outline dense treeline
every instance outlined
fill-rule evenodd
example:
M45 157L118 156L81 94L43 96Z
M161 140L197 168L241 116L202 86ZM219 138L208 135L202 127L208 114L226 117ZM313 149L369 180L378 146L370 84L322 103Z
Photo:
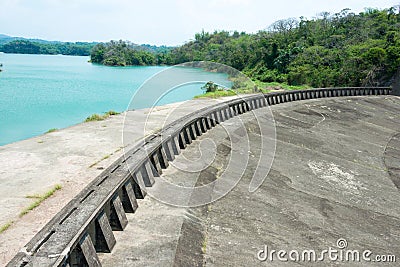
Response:
M170 57L170 52L172 48L164 47L166 46L159 47L147 45L137 45L127 42L121 40L119 41L112 41L108 43L104 44L98 44L92 49L91 54L91 62L96 63L112 66L142 65L147 65L174 64Z
M359 14L352 13L347 9L335 14L321 13L318 18L308 19L302 17L298 20L293 18L275 22L267 29L254 34L222 31L211 33L203 32L196 34L194 40L174 49L154 52L139 50L122 41L97 45L92 51L92 61L108 65L130 65L177 64L190 61L212 61L229 65L245 73L254 79L265 82L280 82L295 85L305 84L315 87L344 86L363 86L388 85L393 74L400 66L400 15L396 7L384 10L368 9Z
M400 15L392 8L387 10L381 10L369 9L357 15L346 10L336 14L322 13L319 18L311 20L303 18L299 20L291 19L277 21L266 30L253 35L241 34L236 32L231 35L227 32L217 32L213 34L203 33L195 35L195 40L174 50L174 63L196 60L209 60L227 64L244 72L253 78L267 82L286 82L292 85L306 84L316 87L342 86L381 85L388 82L400 64Z
M86 56L90 55L90 51L95 45L95 43L75 42L77 43L63 42L38 42L21 39L22 40L14 40L6 43L0 46L0 51L6 53L31 54L56 54L71 55Z

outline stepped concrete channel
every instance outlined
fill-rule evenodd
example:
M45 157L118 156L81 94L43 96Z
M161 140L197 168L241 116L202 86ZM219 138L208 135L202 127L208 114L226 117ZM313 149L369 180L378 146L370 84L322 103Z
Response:
M121 167L121 162L114 163L103 172L121 177L120 181L114 184L101 174L41 230L10 263L9 266L225 266L260 266L264 265L281 266L283 262L262 262L256 256L267 244L272 249L314 249L318 251L335 246L338 239L346 239L351 249L372 250L375 255L396 254L400 249L399 183L400 106L399 97L391 96L388 88L351 88L347 89L327 89L279 93L262 96L252 96L226 101L223 108L217 105L198 111L195 118L187 117L174 127L166 127L171 139L159 141L156 134L149 136L145 144L152 148L147 155L134 146L130 151L136 166L132 175ZM157 190L157 180L161 178L181 184L199 186L218 179L220 170L225 167L232 151L224 127L235 127L234 117L239 117L246 127L250 143L249 158L262 154L260 133L254 120L254 113L262 122L267 106L271 104L276 126L277 147L272 167L265 181L257 191L250 193L248 184L257 165L256 160L250 160L242 179L229 194L216 202L196 208L177 208L163 204L145 195ZM201 143L212 138L217 152L214 161L198 175L192 175L175 168L173 163L185 163L187 159L198 160ZM240 139L244 133L238 129L234 138ZM338 262L324 262L324 266L336 266ZM314 264L304 261L295 264L309 266ZM108 191L97 188L104 183ZM352 264L364 266L364 262Z

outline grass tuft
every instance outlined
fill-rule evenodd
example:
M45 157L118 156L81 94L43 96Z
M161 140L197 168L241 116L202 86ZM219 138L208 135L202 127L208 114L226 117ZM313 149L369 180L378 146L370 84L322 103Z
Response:
M7 230L13 223L13 221L9 221L11 222L8 222L0 227L0 234Z
M248 79L242 80L244 79L233 78L229 79L234 83L234 87L229 90L218 90L214 92L208 92L194 97L195 99L202 98L216 98L228 96L233 96L239 94L252 94L256 92L269 93L278 90L298 90L311 89L311 87L307 85L294 86L283 83L273 82L263 82L256 80L254 82Z
M89 167L90 168L94 167L96 165L102 161L107 159L109 158L116 153L122 150L123 148L124 147L120 147L112 153L110 154L106 154L108 155L103 156L103 158L91 164Z
M30 195L26 196L28 198L32 198L37 199L34 202L20 212L19 217L22 217L28 213L32 210L39 206L42 202L51 196L57 191L61 189L62 187L62 186L58 184L53 187L53 188L42 195L34 194L36 195Z
M58 130L57 128L53 128L49 129L46 133L50 133L54 132Z
M203 241L202 248L203 255L204 254L206 254L207 249L207 245L208 239L206 235Z
M111 116L120 114L121 113L111 110L109 111L104 113L103 115L99 114L93 114L91 115L85 119L85 122L96 121L101 121L106 119L110 117Z
M97 114L93 114L91 115L85 119L85 122L96 121L100 121L105 119L105 117L101 115Z
M195 99L202 98L216 98L229 96L233 96L237 94L235 91L231 90L221 90L213 92L208 92L201 95L198 95L194 97Z
M26 198L34 199L38 199L41 198L41 195L37 194L33 195L27 195Z
M110 116L117 115L121 114L120 113L113 110L109 110L111 111L105 112L105 115Z

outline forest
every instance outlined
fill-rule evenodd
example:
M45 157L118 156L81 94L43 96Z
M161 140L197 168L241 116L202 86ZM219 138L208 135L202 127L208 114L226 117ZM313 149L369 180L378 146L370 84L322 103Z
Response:
M347 8L335 14L325 12L321 13L315 18L309 19L302 17L298 19L290 18L277 21L265 29L253 34L242 32L217 31L212 33L202 32L195 34L194 39L181 46L173 48L144 49L124 41L115 41L97 44L91 51L91 62L96 63L119 66L134 65L171 65L194 61L213 61L231 66L241 71L256 81L265 82L277 82L292 85L306 85L314 87L359 86L384 86L389 85L395 72L400 66L400 11L398 6L382 10L368 8L356 15Z
M54 54L90 56L91 62L110 66L149 65L172 65L194 61L209 61L225 64L243 72L255 81L261 83L278 83L292 86L327 87L350 86L386 86L391 84L393 75L400 66L400 6L380 10L369 8L358 14L346 9L334 14L323 12L314 18L290 18L277 21L265 29L253 34L235 31L202 32L195 34L194 39L178 47L139 45L126 41L111 41L107 43L65 42L53 42L18 38L1 35L0 52L9 53L40 54Z
M34 41L23 39L17 39L0 45L0 52L8 53L29 54L57 54L79 56L89 56L92 49L97 43L75 42L77 43L67 42L46 42Z
M99 43L91 50L91 62L112 66L144 65L171 65L175 63L172 60L168 59L171 55L173 48L164 46L159 47L147 45L138 45L125 41L119 40L121 41L111 41L108 43Z

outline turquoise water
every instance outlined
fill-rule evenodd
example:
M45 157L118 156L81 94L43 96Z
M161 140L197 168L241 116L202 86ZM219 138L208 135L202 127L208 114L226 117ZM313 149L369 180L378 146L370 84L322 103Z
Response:
M84 121L86 117L94 113L101 113L111 110L122 112L126 110L132 97L144 81L167 68L158 66L144 67L109 67L88 63L89 57L75 57L69 56L0 54L0 61L3 65L0 75L0 146L42 134L52 128L64 128ZM202 93L201 84L191 84L180 88L172 93L165 96L157 103L158 105L191 99L194 96ZM198 69L184 69L179 75L200 76L202 80L211 80L229 87L228 75L204 72ZM141 108L153 106L154 96L147 99L141 99L140 104L129 108ZM153 93L152 89L145 91L150 97Z

